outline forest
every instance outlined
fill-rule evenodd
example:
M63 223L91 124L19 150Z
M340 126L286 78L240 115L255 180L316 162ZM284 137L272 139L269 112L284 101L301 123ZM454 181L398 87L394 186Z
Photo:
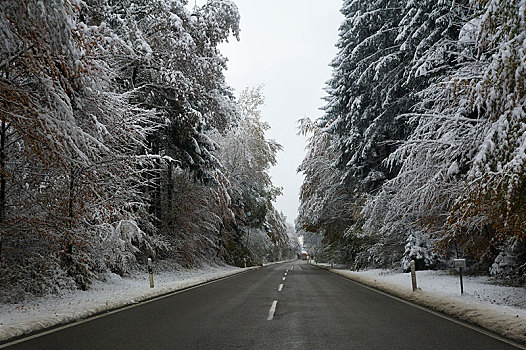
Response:
M239 14L236 5L228 0L210 0L201 7L191 7L186 0L26 0L28 1L0 1L0 302L10 302L67 289L88 289L92 282L110 272L124 275L143 267L149 256L155 261L169 261L178 268L194 268L206 264L252 265L294 256L299 248L294 230L272 203L281 189L273 185L268 171L282 147L264 135L270 126L260 118L264 98L262 88L248 88L236 96L225 80L226 61L217 46L231 38L239 38Z
M526 274L526 2L522 0L370 0L344 0L341 11L345 18L339 29L338 54L331 63L332 77L326 86L326 98L321 117L315 120L301 119L299 132L308 136L307 154L298 169L305 177L301 192L301 203L296 225L301 230L311 254L322 260L346 264L355 269L375 267L408 269L410 260L415 260L418 269L449 269L453 258L466 258L472 272L489 273L498 278L524 282Z

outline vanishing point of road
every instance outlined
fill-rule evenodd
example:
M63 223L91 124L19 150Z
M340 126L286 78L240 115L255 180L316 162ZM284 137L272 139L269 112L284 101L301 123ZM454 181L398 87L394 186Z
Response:
M161 349L350 349L478 349L516 349L515 347L474 329L370 289L298 260L291 262L272 265L176 293L169 296L51 331L7 347L8 350L39 349L124 349L128 350Z

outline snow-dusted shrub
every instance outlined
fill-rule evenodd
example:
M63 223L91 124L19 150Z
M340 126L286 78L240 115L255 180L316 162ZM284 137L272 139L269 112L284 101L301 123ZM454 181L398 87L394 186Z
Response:
M433 257L429 250L428 245L424 237L420 231L419 234L412 234L408 237L407 242L404 248L405 250L401 262L401 267L405 273L410 270L410 264L411 260L415 260L415 266L417 270L424 270L433 267L434 261Z
M59 257L55 254L47 252L43 255L38 254L32 250L26 252L33 255L32 259L28 260L21 257L13 259L2 259L0 262L0 268L2 272L0 275L0 303L15 303L24 299L54 293L58 293L62 290L69 289L77 289L76 281L66 273L60 263Z
M490 275L498 277L519 278L526 279L526 241L519 242L511 243L509 245L503 246L501 251L492 264L489 269Z
M157 253L168 249L167 244L157 235L148 235L142 230L134 220L129 219L120 221L115 224L103 224L92 228L93 239L91 240L90 253L93 258L93 269L96 271L105 272L110 271L122 275L131 271L137 265L137 256L150 256L154 257Z

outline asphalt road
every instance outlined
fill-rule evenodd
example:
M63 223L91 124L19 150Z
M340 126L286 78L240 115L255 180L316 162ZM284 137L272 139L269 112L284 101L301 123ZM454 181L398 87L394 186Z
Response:
M492 349L516 349L510 345L441 317L369 289L300 261L273 265L182 292L169 297L117 312L11 346L9 350L36 349L275 349Z

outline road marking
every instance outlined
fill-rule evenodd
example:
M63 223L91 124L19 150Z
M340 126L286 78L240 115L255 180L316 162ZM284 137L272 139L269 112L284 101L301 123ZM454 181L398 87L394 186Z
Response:
M283 277L282 280L285 281L286 277Z
M283 275L286 276L287 276L287 272Z
M302 270L302 268L298 265L299 270Z
M278 300L274 300L271 307L269 311L269 315L267 319L268 320L272 320L274 316L276 309Z
M426 307L407 300L403 299L402 298L374 288L367 285L327 270L330 273L349 282L380 294L396 300L403 303L421 310L442 318L475 331L507 344L513 346L517 348L526 350L526 346L518 343L514 340L508 339L483 328L480 326L472 325L463 320L452 318L454 317L430 309Z
M282 284L280 284L278 290L278 292L281 292L284 285Z
M185 288L177 290L142 301L138 303L129 305L119 308L102 312L84 319L60 326L57 325L56 328L46 329L48 330L37 331L38 333L31 335L1 344L0 345L0 349L3 349L12 346L34 339L54 333L79 325L114 314L147 304L151 303L180 294L214 283L237 277L253 270L253 269L241 271L242 272L220 278Z

